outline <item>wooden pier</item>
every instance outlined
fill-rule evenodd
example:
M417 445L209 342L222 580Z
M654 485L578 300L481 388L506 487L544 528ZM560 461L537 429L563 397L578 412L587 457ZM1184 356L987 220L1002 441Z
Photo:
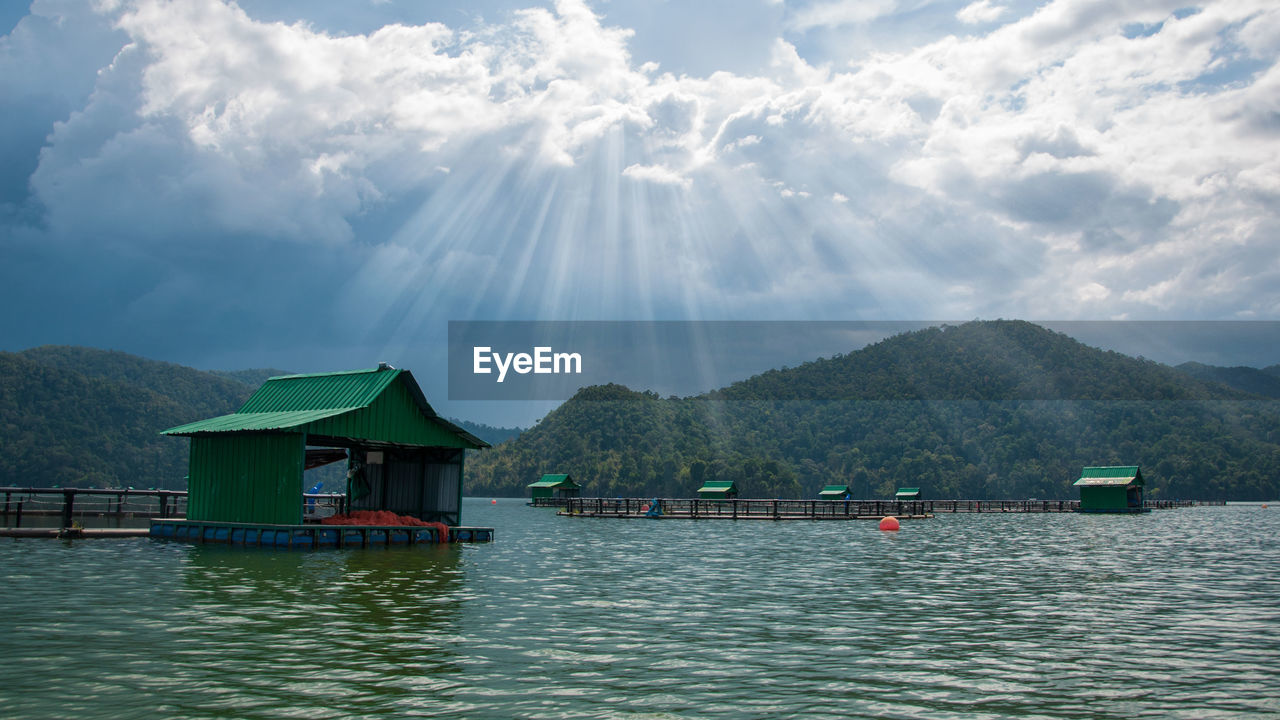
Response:
M939 514L960 513L1063 513L1078 512L1080 502L1076 500L931 500L905 501L881 500L794 500L742 499L720 500L685 498L676 499L660 498L661 519L790 520L877 520L889 516L901 519L927 519ZM651 518L649 511L653 499L635 498L575 498L561 501L558 515L569 517L592 517L630 519ZM1147 503L1152 508L1184 507L1198 504L1191 501L1160 501Z
M77 519L91 518L163 518L180 516L185 513L187 491L171 490L121 488L117 489L91 488L43 488L6 486L0 488L3 503L0 507L0 519L6 527L21 528L25 517L61 517L61 527L71 528Z

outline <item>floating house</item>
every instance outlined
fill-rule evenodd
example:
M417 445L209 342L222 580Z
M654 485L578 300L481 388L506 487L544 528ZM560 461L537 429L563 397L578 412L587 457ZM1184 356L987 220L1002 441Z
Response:
M895 500L902 502L903 501L917 501L922 500L922 494L919 488L904 488L906 487L898 489L895 495Z
M555 500L563 500L580 497L581 486L573 480L569 474L544 474L539 480L528 485L531 493L531 499L536 503L540 500L546 501Z
M464 450L489 447L485 442L435 414L410 372L382 364L376 369L269 378L235 413L171 428L161 434L190 437L187 523L296 527L303 524L303 474L306 469L344 460L347 465L347 510L387 511L449 526L460 527Z
M827 485L818 493L819 499L828 500L844 500L852 497L851 488L847 485Z
M1144 482L1138 466L1110 466L1106 467L1085 467L1074 485L1080 488L1080 512L1097 513L1138 513L1150 511L1145 506L1143 495Z
M716 499L721 500L736 499L739 493L735 482L731 481L710 481L705 483L697 492L700 499Z

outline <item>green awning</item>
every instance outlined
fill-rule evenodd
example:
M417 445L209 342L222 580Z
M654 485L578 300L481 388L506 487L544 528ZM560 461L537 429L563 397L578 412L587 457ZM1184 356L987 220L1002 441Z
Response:
M919 488L899 488L895 495L895 499L900 500L912 500L919 499L921 494Z
M249 431L282 431L291 430L315 421L346 413L350 409L342 408L337 409L236 413L210 418L179 426L163 431L163 435L189 435L201 433L238 432Z

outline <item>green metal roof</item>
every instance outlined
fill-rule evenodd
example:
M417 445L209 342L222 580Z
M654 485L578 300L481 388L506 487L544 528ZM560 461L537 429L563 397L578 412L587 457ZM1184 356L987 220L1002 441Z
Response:
M538 482L530 483L527 487L531 488L536 487L561 488L572 489L581 487L567 474L544 474Z
M366 407L405 371L396 369L382 370L367 370L271 377L246 401L237 414L247 413L313 410L352 409Z
M733 481L708 481L696 492L720 492L737 491L736 483Z
M198 434L275 431L308 431L307 425L366 409L376 401L398 380L408 400L425 419L447 430L468 446L475 448L489 447L487 443L437 415L431 407L411 374L405 370L382 367L366 370L271 377L254 393L236 413L190 423L165 430L160 434L189 436ZM320 427L311 429L325 435L323 422Z
M895 497L898 498L909 498L919 496L920 492L919 488L904 488L906 487L897 489Z
M1106 467L1087 467L1083 468L1081 476L1072 486L1113 486L1144 485L1139 466L1108 466Z
M851 488L847 485L827 485L819 492L819 496L830 495L836 495L842 498L845 495L851 493Z

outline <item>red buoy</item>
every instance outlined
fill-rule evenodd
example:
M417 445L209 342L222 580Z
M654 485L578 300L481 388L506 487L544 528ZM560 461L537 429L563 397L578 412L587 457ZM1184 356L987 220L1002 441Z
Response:
M497 500L495 499L491 499L491 503L492 505L496 505L497 504Z
M879 529L883 531L898 531L900 528L899 521L894 517L883 517L879 524Z

